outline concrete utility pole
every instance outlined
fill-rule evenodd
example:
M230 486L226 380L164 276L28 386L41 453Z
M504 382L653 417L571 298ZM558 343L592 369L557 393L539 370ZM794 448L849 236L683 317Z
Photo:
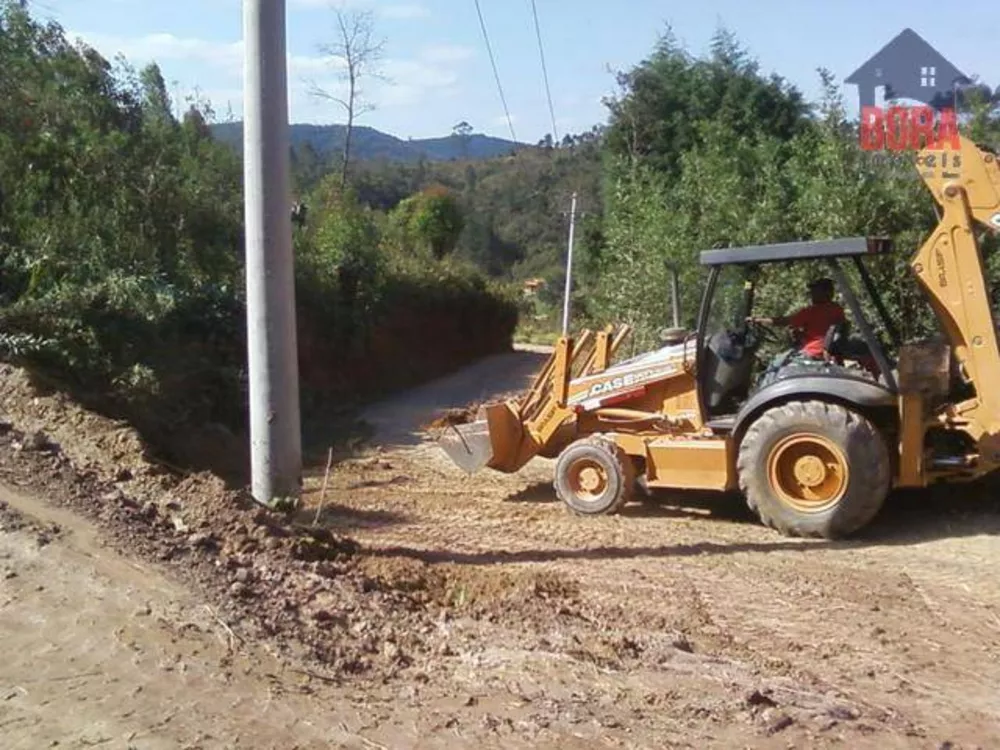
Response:
M574 244L577 198L575 191L572 196L570 216L570 221L564 297L564 303L562 329L562 336L568 336L569 326L571 285Z
M299 497L302 471L296 323L292 244L286 41L286 0L243 0L245 58L244 65L244 145L247 305L252 494L255 500L265 504Z

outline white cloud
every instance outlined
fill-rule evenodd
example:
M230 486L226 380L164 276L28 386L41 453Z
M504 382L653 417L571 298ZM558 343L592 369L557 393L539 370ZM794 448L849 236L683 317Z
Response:
M418 4L400 4L396 5L390 5L379 8L379 15L385 18L395 20L409 20L428 17L431 15L429 9L425 6Z
M339 71L346 68L346 62L342 57L326 56L312 56L290 55L288 62L288 74L290 79L300 76L305 76L311 78L317 75L327 74L333 71Z
M66 35L71 39L79 39L108 58L113 58L121 54L131 63L154 60L158 62L175 61L189 61L239 71L242 64L243 42L216 42L195 38L183 38L167 33L152 34L141 37L126 37L90 32L83 32L68 30Z
M506 115L500 115L495 117L490 121L492 125L508 127L508 119ZM519 120L516 114L511 114L510 119L510 123L516 126Z
M217 117L225 118L227 108L232 108L233 116L239 118L242 110L243 43L180 37L166 32L133 38L97 33L76 31L68 33L71 39L79 38L110 60L121 54L135 69L153 60L159 64L171 92L182 104L193 91L211 103ZM381 68L386 80L362 80L361 93L377 110L427 106L429 102L455 97L460 91L460 62L472 56L473 51L465 46L444 45L427 45L413 58L388 58L382 61ZM290 54L288 60L290 115L295 122L339 120L343 111L334 103L322 100L309 94L314 84L332 95L343 97L346 85L337 77L344 67L343 59L329 56ZM322 0L294 0L298 2L318 2Z
M475 53L473 49L465 46L444 44L426 46L421 52L420 57L427 62L432 63L446 64L464 61L473 57Z
M427 63L421 60L387 60L382 67L385 74L390 82L397 84L422 85L427 88L440 88L456 85L459 75L453 70Z
M373 0L289 0L289 5L294 8L299 8L305 10L332 10L336 8L347 9L352 8L371 11L383 18L391 20L410 20L429 17L431 13L427 7L420 3L384 3Z
M213 78L224 76L242 76L244 45L242 41L232 42L217 42L195 38L184 38L164 33L132 38L87 32L67 32L71 39L80 39L110 59L122 54L134 67L154 60L163 68L170 68L172 63L192 63L201 66L205 72ZM343 66L343 60L333 57L298 55L289 55L287 64L290 81L305 76L310 77L336 70Z
M343 8L354 7L368 4L365 2L359 2L355 0L288 0L288 6L292 8L299 8L309 10L321 9L324 10L331 10L335 8Z
M381 66L386 80L362 81L360 92L365 101L374 104L377 110L424 105L432 96L435 100L454 97L459 90L459 77L456 72L418 60L388 59ZM304 81L291 81L292 94L301 103L319 111L336 112L337 104L313 102L309 103L310 84L314 83L324 91L342 99L346 99L346 85L334 76L315 79L307 77L308 83Z

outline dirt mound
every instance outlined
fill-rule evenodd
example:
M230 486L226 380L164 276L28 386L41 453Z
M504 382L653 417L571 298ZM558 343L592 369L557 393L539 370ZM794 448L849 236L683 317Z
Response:
M41 392L25 371L10 366L0 369L0 409L7 418L0 423L0 469L11 483L73 507L100 524L120 549L172 567L180 577L213 599L221 616L239 637L265 637L288 655L318 660L332 679L363 675L385 677L433 658L454 648L454 638L439 627L442 618L459 616L498 621L513 611L552 619L551 600L573 600L573 583L538 574L498 572L408 560L385 551L368 551L350 539L300 521L299 516L263 509L244 492L229 490L221 478L208 473L183 475L151 462L147 447L132 428L86 411L58 392Z
M477 401L461 407L445 410L428 423L422 426L424 430L438 430L445 429L450 426L469 423L475 421L481 409L490 404L519 399L524 395L522 391L504 393L488 401Z
M137 432L126 423L115 421L80 408L65 394L36 382L26 370L9 365L0 365L0 413L27 435L41 433L45 441L54 443L80 470L97 472L103 479L114 479L127 473L138 474L157 473L155 467L150 464L148 448Z
M377 588L409 593L422 602L477 615L491 615L506 612L512 606L530 604L537 601L558 600L573 601L579 594L577 583L548 571L499 571L466 567L454 564L442 563L431 564L402 557L392 557L394 550L382 550L379 557L363 557L358 562L358 567Z
M462 408L450 409L438 416L425 426L425 429L445 429L450 426L474 422L480 406L477 404Z
M248 457L246 442L222 425L215 423L182 426L159 424L154 428L150 418L145 434L156 433L157 446L152 446L143 437L143 432L125 421L112 419L82 407L55 385L19 367L3 363L0 367L0 413L16 423L26 433L42 432L68 456L77 468L94 472L103 479L118 480L127 475L135 477L151 476L178 471L172 464L173 459L185 466L212 466L213 472L228 479L243 482L247 473Z

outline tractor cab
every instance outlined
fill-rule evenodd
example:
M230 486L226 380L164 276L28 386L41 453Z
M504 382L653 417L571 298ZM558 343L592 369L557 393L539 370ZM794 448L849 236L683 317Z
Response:
M818 394L852 396L863 391L871 399L874 393L891 400L897 392L894 355L901 342L865 262L869 257L886 255L891 249L890 241L863 237L712 250L701 253L701 264L709 269L697 326L697 372L700 407L705 421L716 432L729 432L765 390L764 399L769 401L779 389L799 394L814 389ZM794 328L765 325L753 319L779 317L810 304L806 281L822 276L832 278L845 317L829 326L823 336L821 354L814 347L806 354ZM852 271L864 293L860 297L848 273Z

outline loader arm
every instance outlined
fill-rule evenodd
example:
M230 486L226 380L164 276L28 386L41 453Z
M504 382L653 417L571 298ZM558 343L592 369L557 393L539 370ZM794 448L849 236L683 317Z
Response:
M631 329L628 325L610 326L596 333L585 329L578 337L560 336L549 359L539 372L534 382L520 398L486 405L475 422L457 427L442 437L440 445L456 464L470 473L484 467L510 473L517 471L537 455L550 455L558 450L566 425L576 414L575 408L567 403L572 380L604 372Z
M977 442L981 473L1000 465L1000 352L983 259L976 235L978 229L1000 230L1000 168L995 155L981 149L968 139L960 137L958 149L940 145L920 151L918 165L922 178L943 211L938 225L912 259L911 266L946 334L963 377L974 386L975 397L949 407L942 418L946 425L964 430Z

